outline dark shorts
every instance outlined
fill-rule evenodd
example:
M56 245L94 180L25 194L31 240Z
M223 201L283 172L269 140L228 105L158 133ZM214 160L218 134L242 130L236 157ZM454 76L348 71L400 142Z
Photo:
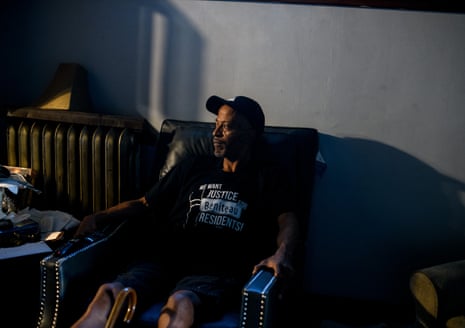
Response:
M201 304L196 307L196 320L207 321L214 320L220 317L226 310L240 306L241 290L245 282L234 277L222 275L191 275L181 276L168 270L164 266L154 263L142 263L134 266L127 272L118 276L116 280L120 282L125 286L134 288L138 296L138 306L142 311L157 302L166 302L168 296L176 291L183 290L188 290L193 292L199 297Z

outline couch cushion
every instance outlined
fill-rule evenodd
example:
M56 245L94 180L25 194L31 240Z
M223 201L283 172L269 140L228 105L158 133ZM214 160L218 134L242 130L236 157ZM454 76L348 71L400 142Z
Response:
M200 129L197 127L178 127L175 132L173 139L168 145L168 152L165 163L160 172L160 178L165 175L178 163L184 159L192 156L213 154L212 137L212 130L208 128Z

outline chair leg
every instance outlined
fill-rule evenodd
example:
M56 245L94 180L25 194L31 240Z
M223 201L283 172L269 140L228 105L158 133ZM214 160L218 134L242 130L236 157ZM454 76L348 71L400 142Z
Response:
M122 308L125 303L126 299L128 299L128 301L125 315L123 319L124 323L130 323L133 317L135 310L137 302L137 295L135 290L129 287L126 287L119 292L109 315L106 323L105 328L113 328L121 312Z

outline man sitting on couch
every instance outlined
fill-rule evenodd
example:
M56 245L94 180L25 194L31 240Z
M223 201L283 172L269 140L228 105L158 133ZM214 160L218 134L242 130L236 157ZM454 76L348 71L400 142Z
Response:
M240 96L228 100L212 95L206 102L207 110L217 115L215 128L212 133L214 156L208 157L198 156L184 161L175 167L140 199L124 202L106 210L85 217L80 224L77 235L87 234L113 220L148 218L150 213L156 213L151 222L146 221L146 226L155 225L155 235L148 247L154 252L142 263L135 264L129 271L119 275L115 281L102 284L82 317L74 324L72 328L89 328L104 327L114 298L125 287L131 287L136 290L139 304L137 310L144 309L156 302L165 301L158 322L158 327L191 327L197 322L213 320L221 316L227 308L240 305L241 289L253 273L265 267L273 271L275 275L289 277L293 270L292 256L298 239L298 223L295 214L294 191L283 169L262 161L257 154L260 138L265 126L264 114L259 104L251 98Z

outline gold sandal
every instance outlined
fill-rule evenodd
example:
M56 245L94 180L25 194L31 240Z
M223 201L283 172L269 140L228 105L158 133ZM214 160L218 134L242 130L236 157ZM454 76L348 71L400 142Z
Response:
M130 287L126 287L119 292L109 315L106 323L105 328L113 328L120 314L122 308L125 303L126 299L129 298L125 314L123 320L126 323L130 323L133 317L135 310L137 302L137 295L135 290Z

